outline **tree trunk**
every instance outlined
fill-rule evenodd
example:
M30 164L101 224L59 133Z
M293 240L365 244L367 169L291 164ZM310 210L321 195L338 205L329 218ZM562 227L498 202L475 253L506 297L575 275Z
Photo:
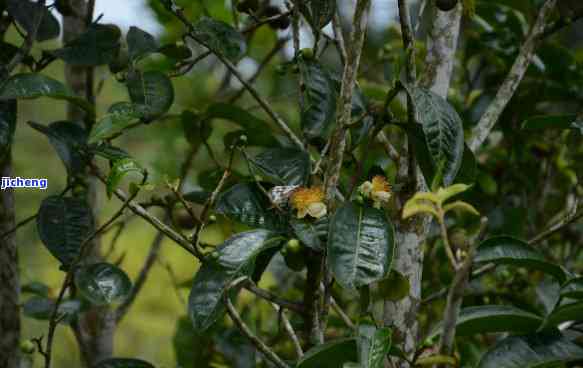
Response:
M423 259L422 245L425 240L429 226L428 220L413 220L396 224L396 242L397 246L393 268L409 280L409 295L398 302L388 301L384 303L383 318L385 325L393 327L395 340L400 342L408 356L412 356L417 347L418 333L418 322L417 317L421 299ZM454 10L447 12L441 12L430 0L430 11L433 11L431 30L428 35L428 51L425 62L426 68L420 80L421 86L430 90L447 99L455 59L462 13L462 7L460 3ZM394 363L394 367L403 368L411 366L406 362L400 361ZM424 183L418 183L417 190L424 190ZM404 201L409 198L400 198ZM418 177L421 177L418 169Z
M72 326L80 348L83 361L86 366L91 367L101 360L111 357L113 353L113 340L116 327L116 320L114 311L108 307L93 307L80 315L78 321ZM84 0L72 0L71 4L77 16L64 17L63 24L63 42L68 42L76 38L86 30L91 20L93 11L92 5ZM92 68L73 66L65 64L65 75L68 86L78 95L85 98L89 102L94 104L93 81L94 76ZM83 198L91 208L95 219L97 219L96 182L88 173L81 173L69 179L75 186L85 187L85 190L77 192L76 196ZM84 111L69 103L68 112L68 120L81 124L89 131L94 123L86 118ZM91 246L92 251L90 254L91 262L100 260L100 240L96 238Z

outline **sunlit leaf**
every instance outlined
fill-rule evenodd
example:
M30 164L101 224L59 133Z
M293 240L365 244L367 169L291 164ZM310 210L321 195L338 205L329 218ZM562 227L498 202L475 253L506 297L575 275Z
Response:
M126 158L115 161L107 178L106 186L107 188L107 194L110 199L113 193L117 188L124 177L125 177L131 173L137 173L142 178L144 174L144 170L138 162L131 158Z

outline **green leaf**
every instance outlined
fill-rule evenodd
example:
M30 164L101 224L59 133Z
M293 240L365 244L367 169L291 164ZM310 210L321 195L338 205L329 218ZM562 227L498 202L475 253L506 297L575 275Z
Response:
M458 183L471 184L475 183L477 175L477 162L475 157L473 153L470 148L465 144L463 154L461 166L459 170L455 179L454 183Z
M373 325L360 325L358 329L358 334L357 345L358 349L360 366L363 368L384 368L384 361L391 347L391 338L392 332L390 328L378 328Z
M258 118L246 110L234 105L221 103L216 103L209 106L203 118L210 120L213 119L219 119L228 120L242 127L248 139L247 145L252 146L259 146L270 147L277 146L278 144L269 128L269 124L263 120ZM233 135L235 132L227 134ZM240 131L236 133L240 136Z
M77 38L67 43L63 48L52 51L54 56L63 60L68 64L78 66L95 66L108 64L116 59L119 52L121 31L116 25L108 25L94 24Z
M382 279L389 273L394 251L394 231L392 226L388 221L383 212L374 208L366 207L347 202L338 209L330 221L330 227L328 241L328 263L334 276L340 285L349 289L357 288Z
M474 261L476 263L493 263L497 265L512 265L541 271L555 277L561 283L565 281L566 275L562 267L546 261L543 255L538 252L523 241L509 236L498 236L486 240L481 243L477 249Z
M159 71L149 71L143 72L135 70L128 73L127 82L127 86L131 101L135 104L145 106L147 115L144 117L148 120L152 120L162 115L168 111L172 105L174 100L174 90L171 80L163 73Z
M345 338L331 341L317 346L307 351L303 357L297 363L296 368L336 368L341 367L345 363L358 361L358 356L356 340L353 338Z
M130 59L135 61L150 54L158 51L159 47L157 40L152 35L145 31L135 26L131 26L127 34L126 38L128 46L129 55Z
M40 320L48 321L52 314L55 305L55 301L46 297L35 296L26 301L23 306L23 312L25 316L35 319ZM63 316L63 320L68 323L72 322L81 310L81 304L79 300L73 299L63 301L59 304L58 313L59 315Z
M317 220L318 222L302 220L302 219L291 218L289 223L298 239L304 244L308 247L314 250L318 251L322 251L323 249L322 241L320 239L320 235L327 235L328 224L326 221L324 224L325 228L319 229L319 222L324 219Z
M60 100L65 100L78 106L91 114L94 114L94 109L92 105L82 98L77 96L60 82L52 78L40 74L30 73L16 74L5 81L0 87L0 100L13 99L33 99L43 97L47 97Z
M37 229L41 240L48 249L52 255L60 261L66 270L77 257L79 253L81 245L91 232L93 227L92 212L85 202L75 198L68 198L56 196L51 196L44 199L40 207L37 218Z
M249 159L252 165L265 179L270 181L277 185L298 185L302 186L306 185L311 173L311 164L309 154L305 151L292 148L274 148L263 151L261 154Z
M571 321L583 321L583 302L580 301L573 303L564 304L554 309L547 318L544 324L545 328L556 326L564 322Z
M21 292L24 293L30 293L39 296L44 297L48 297L50 288L45 284L41 282L35 281L21 285Z
M564 298L583 299L583 277L577 277L569 280L562 286L561 291L561 297Z
M85 164L85 160L81 151L87 142L88 134L80 124L67 121L59 121L46 126L32 122L28 123L31 127L47 136L51 144L54 148L67 169L68 175L75 175L83 171Z
M508 337L500 341L481 358L477 368L541 368L560 367L567 363L579 361L583 359L583 349L563 336L557 331L549 331L541 333L522 336L514 336Z
M211 348L212 336L206 335L197 335L193 329L192 323L188 317L185 316L178 319L176 323L176 329L173 338L173 345L177 366L184 368L193 368L202 367L207 368L212 355Z
M208 200L209 200L212 193L204 190L194 190L185 194L184 193L183 198L187 201L201 205L205 205Z
M212 133L212 128L208 122L204 120L198 115L188 110L182 112L180 117L185 136L187 140L191 145L191 146L196 147L208 140Z
M303 58L298 58L298 65L305 87L303 91L303 107L301 113L301 124L304 135L307 139L312 140L318 138L326 139L331 135L336 119L336 111L337 93L335 84L325 67L315 60Z
M126 158L130 158L130 156L127 152L120 148L111 145L105 144L90 147L90 152L96 155L107 159L111 161L114 161Z
M522 130L533 131L551 129L560 129L558 130L567 129L582 129L577 122L577 115L573 114L564 114L562 115L553 115L537 116L529 118L522 123Z
M279 215L272 209L270 210L271 205L269 200L265 194L253 183L239 183L226 190L225 192L221 193L217 200L215 211L237 221L255 228L262 228L274 230L281 230L285 225Z
M540 316L523 310L513 306L501 305L483 305L463 308L460 312L457 322L456 329L456 336L469 336L477 334L501 332L516 332L521 333L534 332L542 324L543 320ZM438 336L442 333L443 326L441 321L435 328L431 334L431 338Z
M443 163L444 164L443 181L446 186L451 185L454 181L462 163L464 147L464 138L463 125L460 117L453 107L444 99L433 92L416 87L409 87L408 90L415 104L418 122L420 123L424 134L427 147L430 154L433 167L436 168Z
M267 230L253 230L234 235L216 249L217 258L204 263L195 276L189 298L189 312L195 331L200 334L209 328L217 319L223 315L225 308L223 302L225 290L233 280L244 275L251 276L254 272L256 260L259 254L272 248L280 246L282 239L272 232Z
M300 10L306 19L309 23L314 29L319 30L323 28L330 23L335 13L336 9L336 1L332 0L314 0L309 2L307 5L300 1Z
M106 263L97 263L81 267L75 273L74 282L81 295L95 305L106 305L123 302L128 296L132 288L132 284L129 278L124 271L113 265Z
M40 4L27 0L5 0L6 10L27 33L30 33L36 25L37 14L40 10L43 13L41 22L36 37L36 42L43 42L58 37L60 33L60 26L59 22L46 6L41 7Z
M101 361L96 365L92 368L155 368L153 365L145 361L137 359L123 358L110 358Z
M117 136L127 128L146 115L147 107L140 105L136 105L129 102L119 102L114 104L109 108L108 113L101 118L93 127L89 136L88 143L92 144L102 140L111 139Z
M171 44L160 47L157 51L167 57L175 61L179 61L187 59L192 56L192 52L187 46L181 45Z
M222 55L233 62L237 62L242 58L245 53L246 47L245 40L243 36L227 23L203 16L200 20L193 25L193 34L196 41L201 43L212 51Z
M110 199L124 177L131 173L138 173L142 178L144 174L144 169L134 159L130 158L126 158L115 161L110 171L106 181L107 195Z
M17 104L16 100L10 100L8 101L0 101L0 157L9 152L13 139L16 127L17 113Z

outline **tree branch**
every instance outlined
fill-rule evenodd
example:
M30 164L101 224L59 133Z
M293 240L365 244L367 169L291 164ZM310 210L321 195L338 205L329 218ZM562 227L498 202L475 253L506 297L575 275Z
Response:
M474 152L479 148L486 139L495 125L504 110L514 95L528 68L534 55L535 49L539 41L544 34L547 23L547 19L555 8L557 0L547 0L540 9L535 23L532 27L528 36L521 48L519 54L514 63L510 71L496 95L472 132L472 135L468 144L470 149Z

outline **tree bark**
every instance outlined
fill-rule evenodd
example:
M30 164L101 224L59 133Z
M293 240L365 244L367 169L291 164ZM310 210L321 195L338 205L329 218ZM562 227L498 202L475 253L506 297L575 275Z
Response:
M397 247L394 260L394 269L407 279L409 283L409 295L398 302L384 301L383 316L384 324L393 328L395 340L399 341L406 354L412 356L417 347L418 339L418 322L417 317L421 299L421 295L423 260L422 246L429 229L429 221L425 219L415 219L407 221L403 221L396 224L396 241ZM445 98L448 92L452 74L459 35L462 8L460 4L453 10L449 12L443 12L437 9L434 4L430 2L433 13L431 29L428 35L428 51L425 62L425 69L419 80L421 86L428 89ZM400 368L409 367L409 363L402 361L392 363L394 367ZM425 184L422 179L416 184L416 190L426 190ZM409 194L405 194L401 201L408 199ZM423 178L418 169L417 177Z
M114 311L108 307L93 307L80 315L77 323L73 324L73 329L80 348L83 361L86 366L91 367L101 360L111 357L113 353L113 344L116 325L116 317ZM91 21L93 10L94 0L72 0L71 4L76 15L64 17L63 22L63 42L67 43L85 32ZM65 76L67 84L76 94L86 99L91 103L95 103L93 88L93 68L74 66L65 64ZM75 184L85 188L78 196L83 197L92 210L95 219L97 219L98 209L96 198L96 182L86 171L68 179ZM69 103L68 110L68 120L83 125L87 130L91 129L93 123L82 110ZM101 260L99 238L95 238L91 247L90 262Z

